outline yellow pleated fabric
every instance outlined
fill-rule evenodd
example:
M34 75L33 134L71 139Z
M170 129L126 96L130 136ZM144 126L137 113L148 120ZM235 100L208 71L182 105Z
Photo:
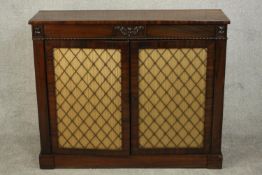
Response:
M139 50L139 134L139 147L148 149L153 148L199 148L203 147L204 133L205 107L206 77L207 53L207 48L185 48L179 49L173 48L171 49L143 49Z
M58 131L58 146L61 148L88 149L96 149L117 150L122 148L121 108L121 50L117 49L94 49L86 48L82 49L76 48L57 48L53 51L54 57L55 81L56 95L56 100Z

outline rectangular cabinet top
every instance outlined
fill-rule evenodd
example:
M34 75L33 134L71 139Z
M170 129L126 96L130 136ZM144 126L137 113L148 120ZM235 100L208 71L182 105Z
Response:
M121 24L127 24L131 23L144 24L228 24L231 22L228 18L223 12L222 10L217 10L212 10L92 10L70 11L39 11L29 22L29 24Z

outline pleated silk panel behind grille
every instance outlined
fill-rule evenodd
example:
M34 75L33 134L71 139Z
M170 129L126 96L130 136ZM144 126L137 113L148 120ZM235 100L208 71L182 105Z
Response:
M204 142L205 101L206 85L207 48L183 48L179 49L173 48L168 49L139 49L139 75L138 79L139 89L139 147L147 149L154 148L203 148Z
M56 100L58 131L58 146L61 148L114 150L118 150L122 148L121 107L121 52L119 49L115 49L65 48L56 48L53 53L54 53L55 80L56 96Z

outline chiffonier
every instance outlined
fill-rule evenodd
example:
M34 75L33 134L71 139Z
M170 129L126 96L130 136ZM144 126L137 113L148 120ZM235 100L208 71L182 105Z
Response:
M222 168L221 137L226 49L227 31L227 26L230 22L221 10L125 10L99 11L39 11L29 22L32 26L32 32L40 133L41 151L39 159L40 168L44 168L125 167L173 167Z

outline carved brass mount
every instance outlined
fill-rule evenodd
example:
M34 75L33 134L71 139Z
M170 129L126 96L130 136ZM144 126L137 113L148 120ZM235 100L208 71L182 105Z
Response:
M136 36L139 32L143 31L145 27L140 25L138 26L115 26L114 29L119 31L122 35L127 37Z

